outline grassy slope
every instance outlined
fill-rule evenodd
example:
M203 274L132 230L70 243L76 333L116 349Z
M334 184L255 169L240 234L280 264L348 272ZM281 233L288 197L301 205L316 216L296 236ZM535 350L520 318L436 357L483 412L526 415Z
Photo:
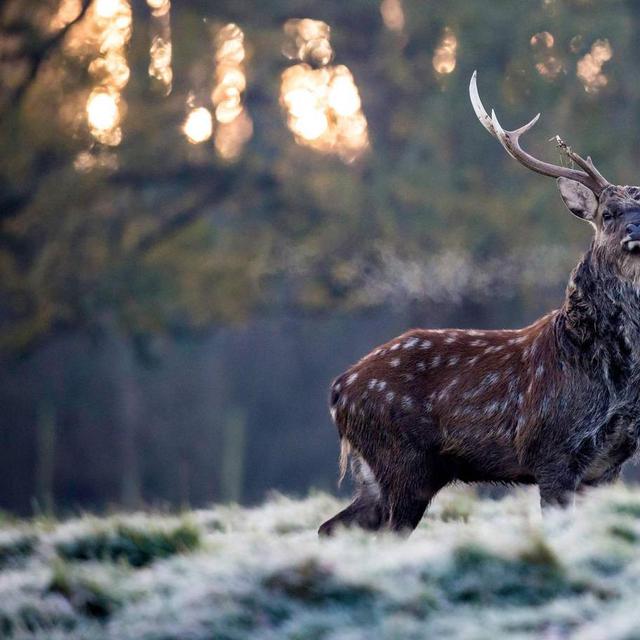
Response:
M618 487L591 493L572 513L552 513L541 522L535 492L517 492L500 501L478 500L462 490L442 492L425 521L409 540L350 532L320 543L315 534L316 526L340 507L333 498L320 494L298 502L278 496L257 509L219 507L178 517L139 514L101 519L86 517L61 523L41 522L0 524L0 637L26 638L211 639L268 639L483 638L568 638L622 640L640 637L640 489Z

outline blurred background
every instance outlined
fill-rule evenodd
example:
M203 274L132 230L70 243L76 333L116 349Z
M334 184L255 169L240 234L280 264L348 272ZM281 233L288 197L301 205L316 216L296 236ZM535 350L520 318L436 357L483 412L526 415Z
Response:
M541 110L543 117L526 141L533 153L554 162L563 161L550 138L559 133L581 154L590 154L611 181L637 184L639 98L640 2L586 0L450 0L251 1L159 0L8 0L0 10L0 508L21 514L118 507L204 505L216 500L256 503L271 489L304 495L311 487L335 491L337 438L325 405L329 380L374 346L413 326L518 327L561 303L567 275L590 240L590 230L565 211L552 182L515 164L476 120L466 90L474 68L485 107L495 107L505 128L517 128Z

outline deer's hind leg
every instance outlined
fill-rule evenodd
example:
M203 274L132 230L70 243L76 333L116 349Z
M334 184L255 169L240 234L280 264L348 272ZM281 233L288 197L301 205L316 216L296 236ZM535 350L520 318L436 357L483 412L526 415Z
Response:
M385 525L388 518L388 510L383 492L370 467L359 454L354 453L351 460L351 471L356 484L356 494L352 503L343 510L321 525L318 531L319 536L331 536L338 527L351 527L356 526L366 530L377 531Z
M391 530L408 536L419 524L428 506L437 493L454 478L436 454L430 455L415 455L403 458L402 466L391 475L385 489L388 498L389 510L389 516L388 525Z

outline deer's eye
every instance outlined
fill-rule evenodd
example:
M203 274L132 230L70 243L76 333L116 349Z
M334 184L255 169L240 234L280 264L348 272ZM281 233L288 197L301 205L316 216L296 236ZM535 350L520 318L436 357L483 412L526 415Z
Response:
M613 214L609 211L604 211L602 215L602 217L605 222L613 219Z

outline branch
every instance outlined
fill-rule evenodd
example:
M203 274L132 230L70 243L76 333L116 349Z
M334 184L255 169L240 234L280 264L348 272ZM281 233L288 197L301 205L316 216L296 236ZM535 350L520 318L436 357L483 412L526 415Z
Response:
M81 21L85 17L92 0L82 0L81 10L77 16L51 38L43 42L41 46L30 53L30 67L26 76L20 85L14 91L12 97L12 103L17 104L20 102L32 83L36 78L50 53L58 47L64 39L71 28Z
M173 215L165 222L157 227L141 238L129 253L128 258L134 260L142 256L159 244L174 236L180 231L198 219L205 213L207 204L213 193L207 193L199 201Z

